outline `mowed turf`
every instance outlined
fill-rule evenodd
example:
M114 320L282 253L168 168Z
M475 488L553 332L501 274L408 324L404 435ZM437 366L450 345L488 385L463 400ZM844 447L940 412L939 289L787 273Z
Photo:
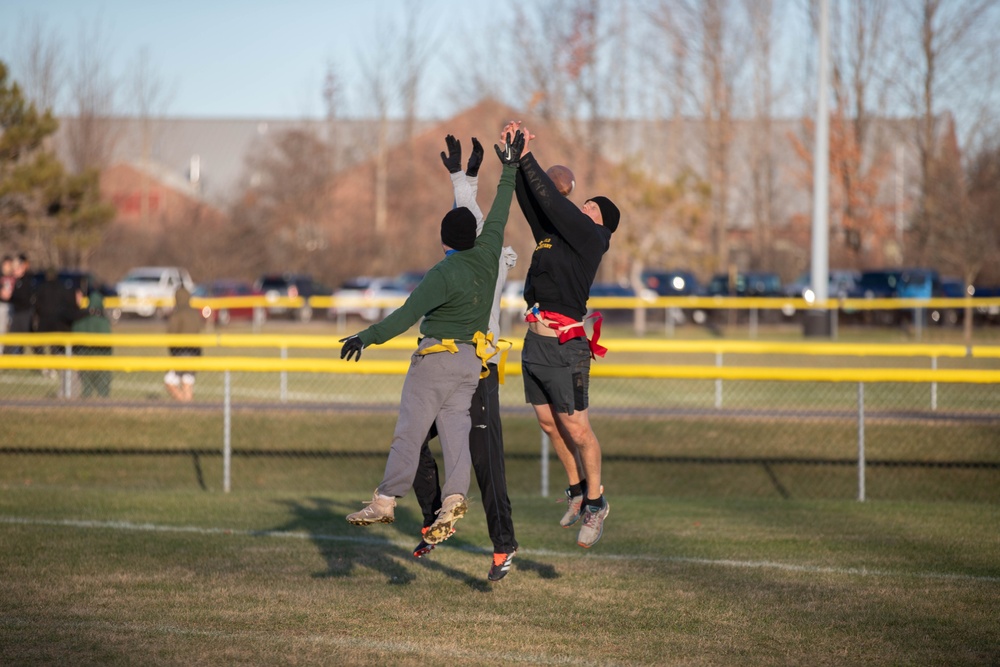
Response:
M986 503L918 503L764 499L694 500L630 494L626 488L608 496L612 509L602 541L590 551L575 546L576 531L556 524L566 506L533 493L512 496L520 552L511 573L498 584L485 581L491 552L478 497L453 538L422 560L412 558L421 520L412 496L401 500L394 525L349 526L343 518L367 499L311 483L294 492L129 489L20 480L4 473L0 498L0 664L205 665L251 664L350 665L749 665L772 664L845 665L989 665L1000 659L1000 634L995 617L1000 594L1000 525L996 506Z

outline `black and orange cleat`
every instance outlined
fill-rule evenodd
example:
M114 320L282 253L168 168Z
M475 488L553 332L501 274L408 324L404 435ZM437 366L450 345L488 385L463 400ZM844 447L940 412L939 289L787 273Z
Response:
M512 561L516 554L516 550L510 553L493 553L493 563L488 574L488 580L495 582L500 580L505 577L512 565Z

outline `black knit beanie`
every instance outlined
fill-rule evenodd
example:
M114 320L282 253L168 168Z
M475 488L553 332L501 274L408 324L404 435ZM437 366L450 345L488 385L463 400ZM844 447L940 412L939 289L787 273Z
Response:
M469 249L474 246L476 238L476 219L472 212L466 207L459 207L451 210L443 217L441 224L441 240L443 244L460 251Z
M609 199L603 196L596 196L589 199L597 204L602 213L603 225L613 233L616 231L620 221L620 212L617 206Z

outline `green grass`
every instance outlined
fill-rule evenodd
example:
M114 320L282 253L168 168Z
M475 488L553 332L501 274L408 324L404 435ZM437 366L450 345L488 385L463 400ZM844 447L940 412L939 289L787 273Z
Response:
M111 403L59 401L53 383L35 374L10 371L0 377L1 446L176 451L185 454L0 454L0 665L274 665L613 665L992 665L1000 662L996 611L1000 593L1000 484L996 468L868 467L866 503L856 502L857 470L852 466L694 461L698 458L852 458L858 452L855 384L726 382L722 412L714 413L715 383L594 380L594 420L606 457L603 473L612 510L602 542L589 551L575 546L576 531L558 528L562 469L553 458L549 498L540 496L539 431L533 418L522 409L517 378L503 389L504 419L508 477L520 550L511 574L499 584L488 584L489 543L476 488L471 489L472 508L455 537L420 562L409 555L419 536L420 515L412 496L401 500L392 526L351 527L343 517L362 506L381 477L395 414L310 410L296 402L396 404L399 379L289 374L289 403L280 411L260 408L277 405L277 375L234 374L232 493L223 493L221 383L219 374L199 373L196 406L180 408L166 400L159 374L116 375ZM885 384L866 388L866 450L871 459L998 462L996 420L938 421L892 416L929 410L929 387ZM996 387L940 386L939 410L996 415ZM368 456L292 456L298 450L366 452ZM819 409L834 413L782 417L760 411ZM266 449L280 456L242 457L240 449ZM656 408L690 411L684 416L655 415ZM326 333L331 324L312 323L311 333Z
M392 526L352 527L342 517L361 506L363 495L338 493L310 478L296 492L121 489L4 483L0 497L0 597L0 664L205 665L232 664L470 665L491 664L624 665L899 664L988 665L1000 656L995 604L1000 594L1000 528L995 508L984 504L755 500L683 500L620 492L610 495L612 510L602 542L590 551L575 547L575 531L557 527L563 506L529 493L512 496L520 551L510 576L495 585L484 580L489 561L485 522L475 500L457 535L423 561L411 558L420 523L413 498L402 499Z

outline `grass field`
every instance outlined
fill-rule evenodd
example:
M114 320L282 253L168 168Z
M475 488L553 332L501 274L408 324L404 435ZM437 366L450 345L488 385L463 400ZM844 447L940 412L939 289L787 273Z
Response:
M360 507L364 498L305 487L297 492L218 493L16 484L7 478L0 494L0 665L206 665L233 664L364 665L992 665L1000 659L997 607L1000 595L1000 521L995 507L987 504L758 500L677 500L621 493L610 496L612 510L602 542L587 552L575 546L575 531L557 527L563 506L533 494L512 497L521 550L507 579L492 585L484 579L489 563L485 525L476 503L455 536L424 560L411 558L421 519L412 498L401 500L395 525L360 528L347 525L343 515Z
M289 375L290 406L277 406L275 375L234 374L232 493L222 493L220 381L218 374L199 374L198 404L181 409L164 399L160 375L136 373L116 377L111 402L60 403L53 384L36 373L12 371L0 376L0 445L34 450L0 455L0 665L866 665L1000 665L1000 474L995 387L941 386L937 398L941 411L973 412L984 419L927 420L928 387L883 385L867 390L866 454L873 460L917 459L929 465L868 467L868 502L856 502L857 470L847 465L693 462L698 457L850 458L857 453L856 388L851 384L725 383L725 412L698 413L713 406L715 383L601 379L594 387L595 425L607 457L604 468L612 510L602 541L590 551L575 546L576 531L558 528L563 473L553 459L551 497L539 494L539 434L532 416L513 409L504 419L508 475L520 552L507 579L489 584L489 542L476 488L458 534L422 561L412 558L421 520L413 497L401 499L394 525L357 528L343 518L364 505L382 472L392 412L330 410L295 402L398 401L398 380L353 378L349 395L329 378ZM517 379L503 390L503 404L519 403ZM946 468L937 462L986 461L983 468ZM267 449L268 456L239 455L240 450ZM312 323L310 333L322 334L329 323ZM796 414L763 413L775 406ZM760 363L733 357L725 363Z

